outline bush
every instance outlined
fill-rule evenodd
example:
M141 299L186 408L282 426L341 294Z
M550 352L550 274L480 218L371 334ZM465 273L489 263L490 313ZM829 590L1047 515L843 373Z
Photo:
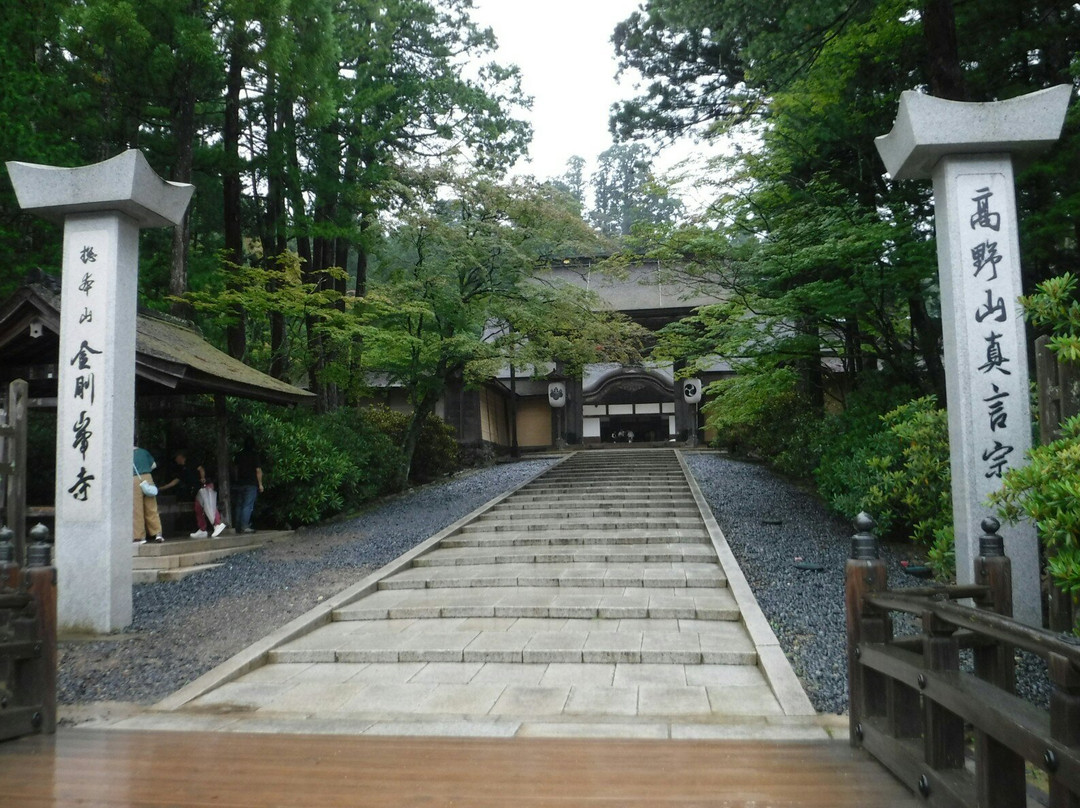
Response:
M952 546L952 511L947 412L937 407L936 396L927 396L897 407L882 418L884 430L879 439L874 441L866 460L873 481L863 503L863 509L875 516L881 535L895 538L907 537L927 547L930 564L940 578L953 578L955 567Z
M716 431L715 445L776 461L793 445L794 422L806 412L796 393L797 374L788 368L772 368L762 371L750 370L715 382L707 387L710 399L702 408L708 428Z
M1074 416L1061 424L1062 438L1029 451L1027 465L1009 469L1004 476L1003 487L990 496L991 503L999 506L1002 517L1013 523L1025 517L1036 523L1042 542L1048 551L1048 571L1058 586L1075 597L1080 593L1080 416Z
M453 428L434 415L430 413L421 425L411 466L409 478L412 483L425 483L454 472L460 468L459 449ZM371 421L398 446L402 445L411 416L407 413L399 412L382 405L372 405L368 411Z
M343 409L327 415L318 415L306 410L285 410L249 404L240 415L242 436L251 438L263 458L266 494L257 501L257 509L278 524L309 524L334 515L355 510L375 497L390 492L401 462L400 452L392 441L364 411Z
M854 392L848 396L844 410L826 417L820 425L818 439L820 447L817 451L819 462L813 473L819 493L834 511L851 521L864 508L867 495L878 478L867 465L868 458L883 451L886 440L882 422L883 416L895 407L897 400L906 400L911 397L905 389L893 390L876 387Z

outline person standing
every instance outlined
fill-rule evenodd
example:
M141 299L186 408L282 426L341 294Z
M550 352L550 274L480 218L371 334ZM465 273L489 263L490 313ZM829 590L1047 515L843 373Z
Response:
M263 492L263 478L260 459L251 439L245 439L242 450L236 457L236 490L238 499L237 512L237 530L242 533L250 533L255 531L251 526L251 521L257 495Z
M147 536L151 536L153 542L164 542L161 524L157 506L156 495L148 496L142 491L141 482L146 482L153 486L152 472L156 467L156 463L152 455L146 450L135 445L133 455L133 500L134 506L133 533L134 541L141 544L147 542Z
M211 535L207 516L213 524L212 535L216 538L223 532L226 526L217 507L217 497L212 483L207 480L205 469L201 465L194 469L187 465L187 450L180 449L175 452L173 462L169 469L169 481L160 486L160 491L174 490L179 498L192 502L198 530L190 534L191 538L202 539Z

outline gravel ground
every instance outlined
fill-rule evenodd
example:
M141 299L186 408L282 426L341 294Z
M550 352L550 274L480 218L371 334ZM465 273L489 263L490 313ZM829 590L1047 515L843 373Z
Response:
M763 611L818 712L845 713L847 708L846 656L846 620L844 608L844 567L850 552L853 526L829 512L816 495L778 477L762 465L735 460L716 453L689 453L685 457ZM1024 653L1018 659L1018 691L1035 704L1048 706L1048 688L1044 663ZM926 582L905 574L900 563L911 549L909 545L881 545L890 587L920 586ZM808 571L794 566L799 560L822 566L822 571ZM906 624L903 633L915 630Z
M227 559L223 566L176 582L134 587L134 624L126 633L86 642L61 642L58 686L60 703L118 702L153 703L198 677L257 640L350 585L491 499L552 465L554 459L534 459L460 474L445 482L429 485L383 502L353 518L300 531L298 539ZM816 497L759 466L714 453L690 453L686 457L762 608L818 712L846 712L844 566L850 547L851 526L829 514ZM1021 677L1034 701L1045 703L1045 674L1028 659ZM921 583L903 574L896 551L883 547L892 585ZM800 559L822 565L823 571L805 571L794 566Z

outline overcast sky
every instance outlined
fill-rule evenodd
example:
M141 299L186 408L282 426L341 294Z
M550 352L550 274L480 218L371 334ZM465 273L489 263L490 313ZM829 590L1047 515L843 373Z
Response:
M611 38L615 26L638 8L638 0L474 0L476 23L493 28L499 43L498 62L516 64L521 68L524 93L535 97L531 117L535 133L530 150L531 162L516 167L541 179L563 175L568 158L576 154L587 160L586 177L593 168L596 156L611 145L608 122L612 102L634 96L633 78L625 77L619 83L615 79L616 66Z

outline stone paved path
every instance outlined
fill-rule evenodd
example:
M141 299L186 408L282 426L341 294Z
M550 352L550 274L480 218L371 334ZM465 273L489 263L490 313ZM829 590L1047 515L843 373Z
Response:
M663 450L582 451L435 537L391 565L158 705L155 711L118 723L119 727L433 735L824 739L827 735L787 663L678 452Z

